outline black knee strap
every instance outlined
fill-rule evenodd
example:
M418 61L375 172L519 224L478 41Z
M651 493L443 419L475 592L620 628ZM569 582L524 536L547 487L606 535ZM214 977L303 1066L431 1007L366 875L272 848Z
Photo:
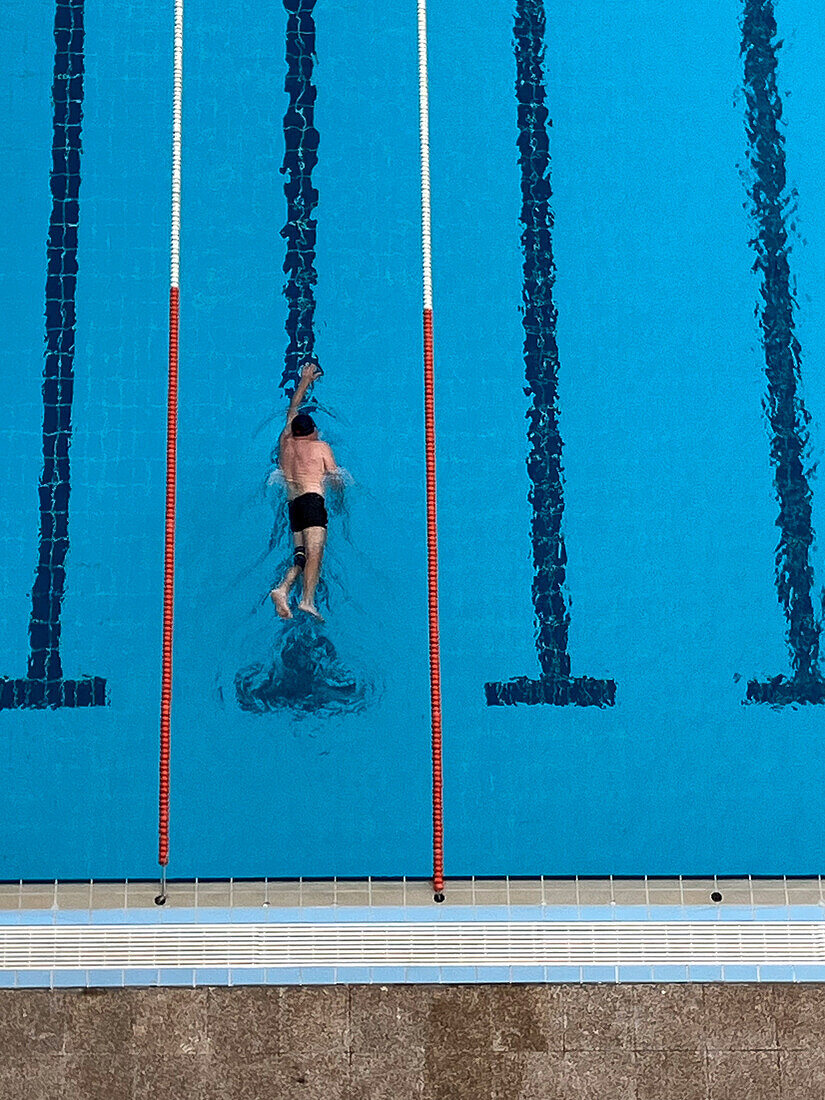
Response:
M294 550L294 562L295 566L302 570L305 568L306 562L306 553L303 546L296 546Z

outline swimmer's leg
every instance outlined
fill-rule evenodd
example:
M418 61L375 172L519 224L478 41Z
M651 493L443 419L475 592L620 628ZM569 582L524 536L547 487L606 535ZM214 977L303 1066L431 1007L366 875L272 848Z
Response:
M293 618L289 605L289 595L292 587L303 570L306 560L306 555L303 542L302 532L294 532L294 561L287 571L281 583L269 593L277 612L281 618L288 619Z
M326 539L326 528L319 526L307 528L302 532L306 554L306 565L303 581L303 591L302 598L299 604L299 609L323 621L322 617L315 606L315 594L321 567Z

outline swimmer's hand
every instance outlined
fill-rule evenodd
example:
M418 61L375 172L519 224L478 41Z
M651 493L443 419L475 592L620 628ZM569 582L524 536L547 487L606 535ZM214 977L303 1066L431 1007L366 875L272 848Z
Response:
M318 363L308 359L303 365L301 374L302 380L306 380L308 385L313 383L324 373Z

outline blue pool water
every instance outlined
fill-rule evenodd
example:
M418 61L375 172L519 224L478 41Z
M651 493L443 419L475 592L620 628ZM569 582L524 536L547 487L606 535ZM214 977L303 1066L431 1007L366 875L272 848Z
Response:
M470 3L434 5L429 22L445 779L445 867L448 875L810 874L823 870L823 691L818 652L825 562L815 536L825 524L818 463L825 438L825 250L824 14L811 0L633 3ZM262 11L209 0L186 13L180 415L170 874L176 877L426 875L430 867L430 754L420 293L418 105L415 10L399 0L357 5L297 0ZM0 878L143 877L155 874L165 458L172 19L168 7L17 0L8 6L2 165L7 218L0 244L0 299L5 320L0 501L0 729L3 767ZM315 417L352 480L330 522L323 628L276 619L266 594L290 555L284 506L272 458L298 364L314 349L323 364Z

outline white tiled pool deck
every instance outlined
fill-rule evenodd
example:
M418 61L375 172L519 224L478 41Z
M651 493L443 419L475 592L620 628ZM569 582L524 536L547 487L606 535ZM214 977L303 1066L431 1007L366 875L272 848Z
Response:
M460 879L448 881L443 905L437 908L488 906L668 906L703 907L716 905L783 907L825 905L825 881L820 877L803 878L610 878ZM434 906L431 883L415 879L301 880L199 880L168 883L166 909L268 907L282 908ZM0 883L0 911L19 910L133 909L154 906L158 890L158 881ZM714 893L721 893L721 902L711 898Z
M473 879L448 882L444 904L434 904L431 885L421 880L227 881L169 882L165 905L156 905L157 882L0 883L0 987L440 982L825 981L825 902L822 879Z

